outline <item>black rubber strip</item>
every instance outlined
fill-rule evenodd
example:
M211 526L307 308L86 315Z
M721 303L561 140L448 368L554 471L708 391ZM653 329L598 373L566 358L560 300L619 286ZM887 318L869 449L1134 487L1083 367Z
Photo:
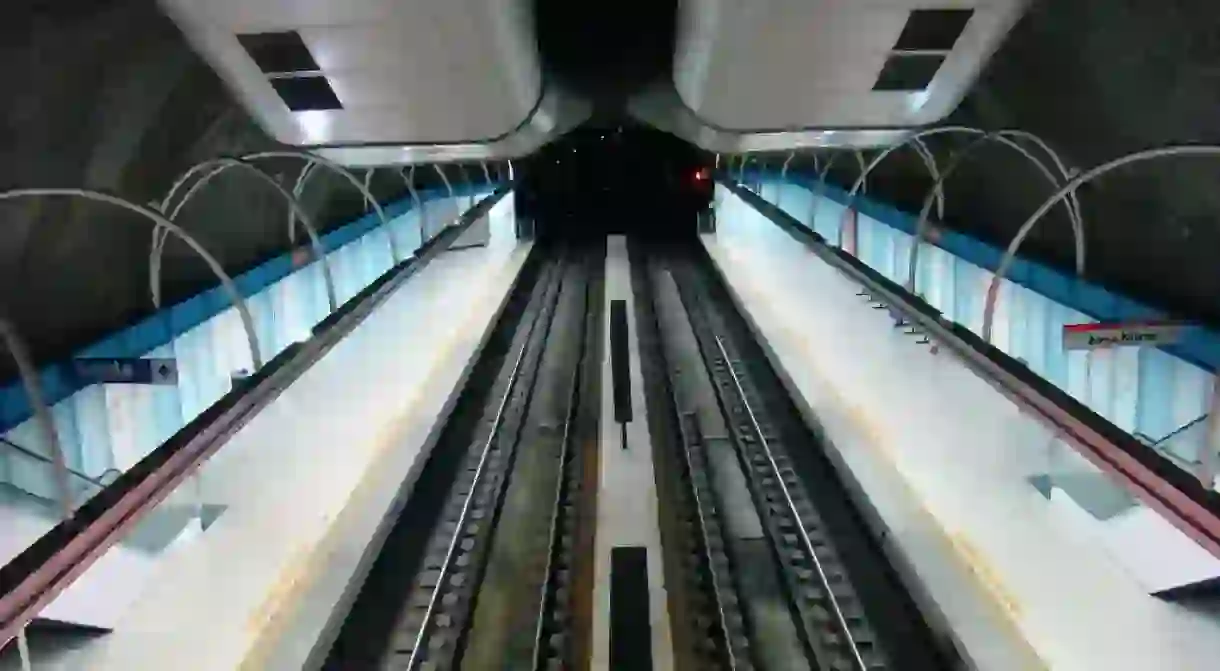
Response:
M632 421L633 414L630 379L630 353L628 345L629 332L625 300L612 300L610 306L610 329L611 365L613 384L614 418L616 422L625 423Z
M611 549L610 621L610 670L651 671L653 667L651 644L651 634L647 564L647 548L640 546L621 546Z

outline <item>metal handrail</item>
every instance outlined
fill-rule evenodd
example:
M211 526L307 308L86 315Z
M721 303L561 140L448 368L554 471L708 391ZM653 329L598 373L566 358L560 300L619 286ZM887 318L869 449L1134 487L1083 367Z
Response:
M1158 439L1153 439L1146 434L1139 432L1132 434L1137 438L1146 439L1149 444L1154 447L1159 446L1207 419L1211 413L1205 413L1175 429Z
M54 467L54 461L49 457L16 443L5 437L0 437L0 443L28 457ZM112 472L121 474L121 472L113 468L108 469L95 478L85 474L70 467L65 468L69 474L86 481L99 487L107 486L102 481L103 477Z

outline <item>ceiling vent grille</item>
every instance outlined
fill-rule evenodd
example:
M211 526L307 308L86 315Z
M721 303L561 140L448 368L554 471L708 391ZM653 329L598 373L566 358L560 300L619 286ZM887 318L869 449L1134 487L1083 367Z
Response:
M939 69L964 31L974 13L974 9L921 9L910 12L904 28L880 72L872 90L877 91L923 91L931 84Z
M333 110L342 109L342 105L325 77L318 75L286 78L275 78L271 79L272 86L291 111L295 112L315 110Z
M923 9L912 11L898 40L894 47L894 51L951 51L975 12L973 9Z
M922 91L928 87L945 59L945 55L935 54L911 54L895 53L890 55L883 67L873 88L874 91Z
M272 87L291 111L332 110L342 109L342 104L297 31L238 35L238 40L262 72L267 75Z
M288 74L319 71L319 67L298 33L294 31L238 35L239 42L263 72L270 75Z

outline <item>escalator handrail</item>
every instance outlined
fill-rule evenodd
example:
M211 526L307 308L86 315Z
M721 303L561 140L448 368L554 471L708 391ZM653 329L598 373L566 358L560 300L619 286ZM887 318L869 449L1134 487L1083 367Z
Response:
M36 451L21 445L5 437L0 436L0 445L10 451L19 453L25 457L52 467L54 463L52 458L41 454ZM71 467L66 467L67 473L73 477L98 487L105 487L102 480L107 474L117 469L108 469L98 476L94 477L86 474ZM9 484L24 491L29 491L15 483L11 482Z
M30 620L153 509L267 405L349 333L400 286L460 238L465 231L511 190L511 183L487 196L417 251L414 257L400 262L314 327L313 336L307 342L292 344L251 376L235 384L232 390L128 470L0 569L0 647L7 645Z

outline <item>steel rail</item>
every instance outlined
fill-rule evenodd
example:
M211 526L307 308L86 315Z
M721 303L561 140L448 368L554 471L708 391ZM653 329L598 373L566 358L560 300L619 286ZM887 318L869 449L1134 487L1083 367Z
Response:
M738 393L740 401L748 416L789 510L796 521L801 540L816 570L839 625L860 671L867 671L867 666L862 656L828 578L821 561L806 530L804 521L798 510L764 433L749 402L736 371L719 335L713 335L718 349Z

